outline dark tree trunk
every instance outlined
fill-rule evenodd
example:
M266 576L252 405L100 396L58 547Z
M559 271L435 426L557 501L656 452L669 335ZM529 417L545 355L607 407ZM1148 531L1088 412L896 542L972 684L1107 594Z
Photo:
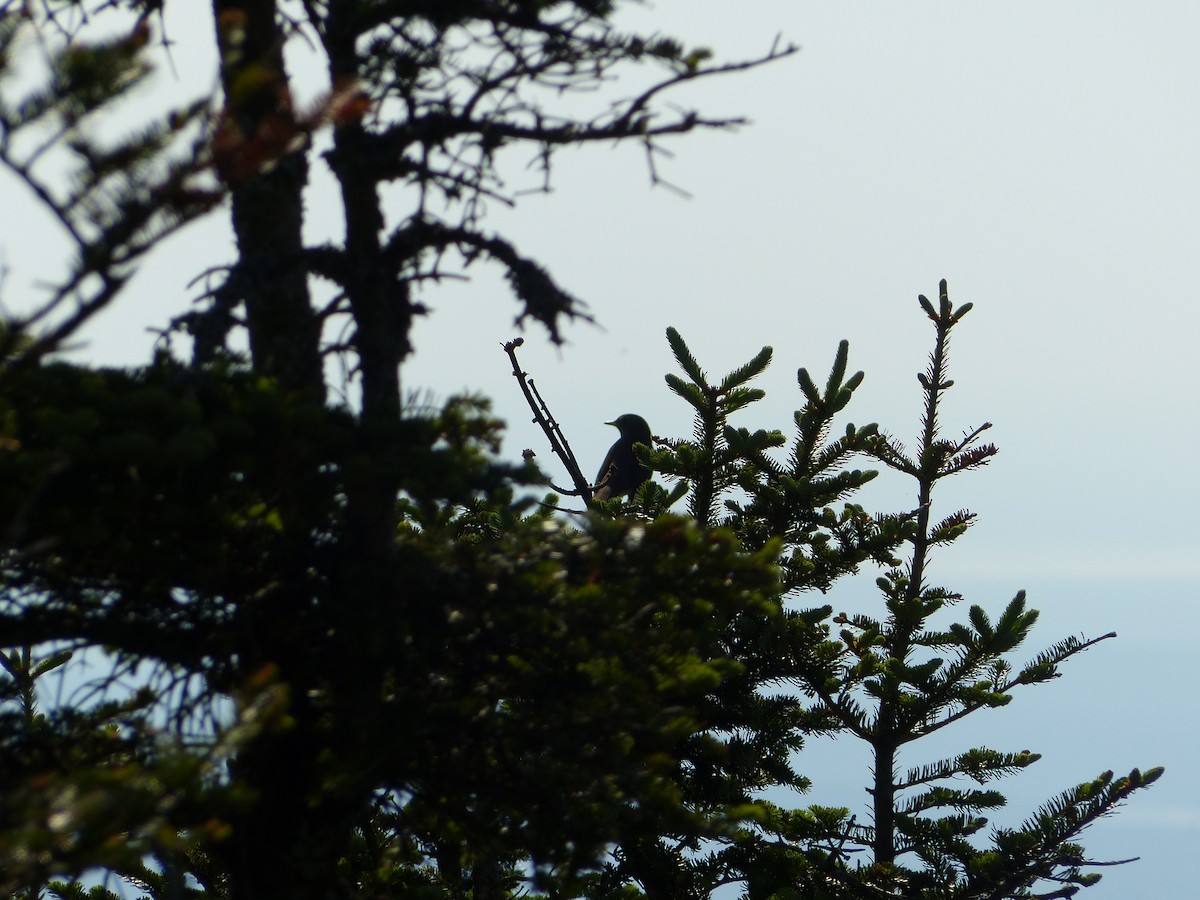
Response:
M288 692L286 723L274 731L270 726L230 763L231 773L253 799L231 816L232 837L216 847L227 864L233 900L324 898L337 879L337 862L349 846L352 816L363 798L350 790L333 793L324 785L321 761L333 731L309 695L323 686L315 682L326 628L297 626L297 619L319 617L320 603L309 569L314 563L312 537L321 501L314 461L298 450L295 458L279 462L288 470L279 480L294 486L278 503L288 541L275 561L275 583L259 597L244 598L239 614L245 641L238 654L243 679L270 665ZM318 318L311 303L302 242L303 194L309 171L304 148L297 148L229 180L238 260L230 276L230 294L244 303L254 370L275 379L282 393L300 403L323 403L325 394ZM222 79L226 97L225 115L238 138L233 152L252 155L253 144L275 123L295 123L281 49L284 43L274 0L214 0L217 31L222 40ZM297 634L308 634L313 641L296 641Z
M232 221L238 249L238 262L231 276L235 295L245 303L252 356L257 370L278 379L283 388L324 397L324 381L319 347L320 323L312 308L303 258L303 192L309 172L304 148L298 148L231 183ZM227 100L226 114L242 141L232 153L249 155L251 145L276 123L294 121L282 53L284 37L279 28L275 0L213 0L222 53L222 81ZM230 36L236 33L239 41L231 43ZM274 77L262 78L263 71Z

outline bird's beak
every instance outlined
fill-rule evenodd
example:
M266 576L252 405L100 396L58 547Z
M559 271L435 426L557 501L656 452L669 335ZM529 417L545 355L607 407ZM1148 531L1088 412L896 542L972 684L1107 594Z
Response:
M605 424L610 426L617 427L617 424L615 420L613 421L608 421L603 424Z

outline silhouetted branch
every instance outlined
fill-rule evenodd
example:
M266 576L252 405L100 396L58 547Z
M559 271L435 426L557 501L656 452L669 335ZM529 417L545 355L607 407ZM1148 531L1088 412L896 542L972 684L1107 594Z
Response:
M568 495L582 497L587 504L592 501L592 488L584 476L574 455L559 425L550 412L527 373L522 370L516 356L516 349L523 345L524 339L519 337L502 345L512 364L514 377L516 377L527 402L534 415L534 420L545 433L553 451L562 461L569 473L575 486L574 490L563 490L552 485L555 490Z

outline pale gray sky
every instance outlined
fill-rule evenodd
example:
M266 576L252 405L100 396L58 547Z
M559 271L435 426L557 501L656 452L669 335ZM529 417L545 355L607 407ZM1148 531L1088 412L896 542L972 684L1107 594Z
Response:
M1200 5L1185 1L817 3L794 0L662 0L628 12L628 21L715 48L723 59L762 53L779 33L802 52L757 72L702 83L676 96L713 114L748 115L754 123L737 133L704 134L673 141L660 173L693 196L652 189L638 148L593 147L558 157L553 195L526 197L515 212L495 207L491 224L548 265L563 285L588 301L604 329L576 325L559 351L532 330L522 357L589 470L613 438L602 422L628 410L645 415L658 435L687 433L689 413L661 382L673 365L662 331L676 325L710 373L722 373L771 343L776 362L760 383L770 395L741 425L786 428L799 397L793 377L799 365L823 377L840 338L850 339L852 365L868 375L848 418L879 423L903 439L916 436L920 397L914 373L924 368L931 331L915 300L948 278L953 301L977 304L957 332L952 363L956 386L942 420L950 433L990 420L1001 456L942 497L944 512L965 504L981 515L979 527L935 564L934 576L996 611L1021 586L1045 616L1030 652L1068 633L1122 634L1068 667L1066 676L952 740L1042 751L1047 758L1013 785L1018 820L1035 799L1110 767L1167 763L1165 782L1088 836L1088 846L1145 861L1110 871L1089 898L1189 894L1189 855L1200 835L1200 788L1193 770L1198 732L1194 703L1178 701L1200 621L1200 561L1195 550L1200 486L1193 464L1197 442L1200 204L1199 53ZM429 294L433 315L420 325L405 387L485 391L511 425L507 454L532 446L555 477L562 478L523 404L499 344L511 336L515 307L498 273L477 266L473 280ZM132 296L89 329L89 359L137 362L150 342L141 331L186 304L185 282L202 268L230 257L223 219L218 217L178 235L147 267ZM819 782L814 801L857 802L865 771L846 771L856 752L843 742L802 756L799 767ZM53 233L9 212L0 231L14 286L30 278ZM176 32L179 71L204 73L189 95L211 84L211 63ZM868 610L875 599L869 576L838 590L836 601ZM908 487L885 484L863 500L892 508L909 505ZM515 185L536 178L514 154L509 173ZM318 182L310 201L318 229L327 198Z

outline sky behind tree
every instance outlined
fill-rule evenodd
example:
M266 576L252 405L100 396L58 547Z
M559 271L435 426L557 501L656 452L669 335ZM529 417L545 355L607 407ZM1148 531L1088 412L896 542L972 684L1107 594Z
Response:
M1063 682L1039 688L979 725L978 738L951 732L955 748L989 742L1006 733L1046 758L1013 784L1013 814L1104 767L1166 764L1162 783L1090 837L1088 847L1144 857L1137 865L1111 870L1088 897L1184 896L1187 854L1200 836L1200 788L1191 768L1199 735L1194 711L1177 699L1200 620L1200 565L1192 516L1200 501L1195 469L1200 272L1194 262L1200 237L1200 122L1195 115L1200 7L1183 2L827 3L785 1L661 0L626 10L624 20L712 48L722 60L758 56L779 36L801 50L781 63L679 90L677 103L753 120L737 133L703 133L669 142L655 169L671 186L651 187L646 158L634 147L592 147L556 158L551 195L525 195L514 210L492 203L489 221L588 303L600 327L577 323L557 349L532 329L522 356L588 472L593 470L615 435L603 422L627 411L644 415L659 435L687 434L691 415L661 380L674 367L663 331L675 325L708 370L721 374L772 344L776 361L759 383L769 396L735 425L787 428L799 399L794 370L803 365L821 380L842 337L850 341L851 367L868 373L847 419L876 422L903 440L917 434L920 396L915 374L924 368L933 332L915 301L947 277L953 302L976 304L956 333L944 427L952 435L990 420L1000 457L935 500L943 513L966 505L980 514L980 525L936 565L931 576L996 611L1021 587L1044 615L1033 651L1067 633L1121 634L1067 667ZM472 266L469 280L431 288L404 385L413 390L484 392L510 424L506 455L530 446L556 481L564 479L524 407L499 344L513 336L515 305L497 269ZM172 238L145 266L129 295L91 325L74 357L111 365L145 360L157 326L201 292L189 280L232 256L225 215L220 213ZM8 178L0 183L9 208L0 235L8 275L2 300L13 309L35 280L56 272L53 223L23 208L27 200ZM190 29L211 29L200 4L175 5L168 23L174 69L163 66L164 96L196 96L217 84L210 46L188 42ZM799 767L817 781L814 802L858 802L867 764L842 743L812 749ZM834 604L867 609L878 599L869 576L837 588ZM863 499L868 506L898 510L913 500L883 478ZM541 177L532 160L509 158L510 188L535 188ZM318 176L308 199L314 211L335 200ZM289 62L321 87L299 47ZM571 102L605 105L601 94Z

